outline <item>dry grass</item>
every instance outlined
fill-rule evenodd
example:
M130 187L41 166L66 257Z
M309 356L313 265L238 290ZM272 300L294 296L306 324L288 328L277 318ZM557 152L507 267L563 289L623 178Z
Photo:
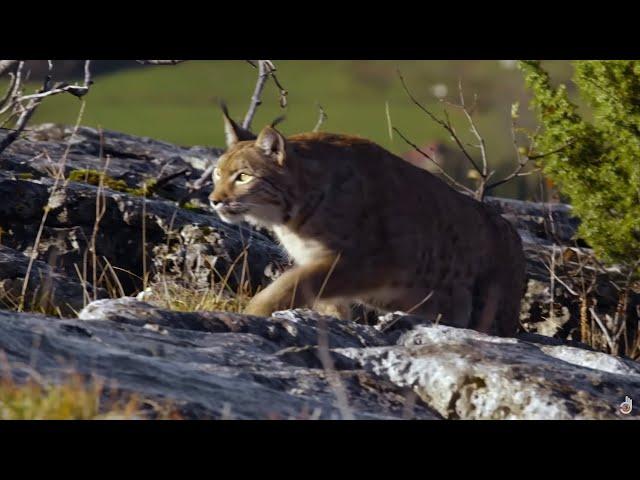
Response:
M538 257L549 272L551 299L548 316L553 320L555 307L560 304L554 300L554 292L562 288L578 307L573 319L577 325L570 338L578 340L597 350L617 356L625 356L635 360L640 360L640 325L637 312L630 306L631 296L640 293L640 281L638 277L640 261L633 265L606 266L597 259L591 250L575 247L561 247L553 250L547 259L542 256Z
M163 284L162 288L148 289L143 295L143 300L167 309L184 312L203 311L225 311L237 313L241 313L247 304L251 297L248 293L242 291L236 292L230 292L219 286L204 290L195 290L174 284Z
M169 405L153 405L153 412L150 416L148 406L152 402L144 402L137 396L116 396L114 392L107 392L102 381L95 379L87 383L80 375L73 375L63 383L56 385L47 385L31 379L24 383L18 383L8 376L0 379L0 420L96 420L119 419L145 419L151 416L159 419L174 419L179 418Z

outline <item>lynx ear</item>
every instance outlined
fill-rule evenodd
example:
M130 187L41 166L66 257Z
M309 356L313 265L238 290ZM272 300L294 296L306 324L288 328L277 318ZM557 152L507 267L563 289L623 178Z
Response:
M237 143L237 142L247 140L253 140L257 138L253 133L239 126L230 116L226 105L224 102L220 102L220 106L222 110L223 116L226 142L228 149Z
M268 155L273 157L280 166L284 163L285 155L285 138L274 128L270 126L266 126L260 133L256 141L256 145L264 151Z

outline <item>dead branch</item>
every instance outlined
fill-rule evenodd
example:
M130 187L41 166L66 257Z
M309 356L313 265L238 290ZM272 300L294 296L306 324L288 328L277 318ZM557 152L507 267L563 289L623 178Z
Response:
M0 153L18 138L42 101L46 97L66 92L80 98L87 94L92 83L91 68L90 70L91 60L85 60L84 69L84 80L82 85L70 85L63 83L58 83L52 86L52 79L51 74L53 67L53 62L49 61L49 73L44 80L43 87L34 94L22 96L17 95L21 87L21 79L15 80L16 84L11 95L11 100L9 104L14 113L12 115L19 115L14 127L0 142ZM20 71L22 62L19 63L18 73Z
M0 76L4 74L6 71L10 70L13 66L18 64L19 60L0 60Z
M479 142L478 146L481 152L482 164L482 175L485 180L489 176L487 169L488 167L485 140L479 133L474 121L472 117L472 113L466 107L461 80L459 80L458 85L460 101L460 106L468 121L472 132L478 141ZM474 101L474 110L477 102L477 95Z
M589 307L589 311L599 327L605 337L608 346L610 350L613 354L616 354L616 346L608 330L599 317L596 313L593 307Z
M559 152L573 143L571 141L555 150L541 154L533 154L536 134L532 135L527 153L522 155L517 143L516 132L515 113L512 125L512 136L517 158L516 166L513 171L500 180L490 183L488 182L496 172L489 170L489 162L485 140L480 133L473 117L478 97L474 95L474 104L469 108L466 103L461 81L458 84L459 104L441 100L444 103L461 111L469 124L470 130L478 142L476 145L466 144L479 149L481 158L481 166L474 160L457 134L449 117L448 111L444 109L444 119L438 117L415 98L407 86L402 74L398 70L398 75L404 90L412 102L424 112L435 122L447 131L478 175L478 184L476 190L472 191L465 187L465 191L471 192L478 201L482 201L489 191L518 177L530 175L533 171L523 172L524 168L528 165L531 160L536 160ZM443 174L443 169L434 161ZM459 186L458 182L452 181ZM454 180L449 176L450 181Z
M20 89L22 85L22 73L24 66L24 61L19 61L14 72L10 72L9 75L11 79L6 92L0 103L0 114L4 113L11 108L15 100L19 95Z
M258 70L258 77L251 100L250 104L242 124L243 128L250 130L251 124L258 107L262 104L261 96L270 73L269 67L266 60L258 60L257 66Z
M530 146L529 151L526 155L521 155L520 152L515 135L515 123L512 132L513 140L516 153L517 166L512 172L501 180L497 181L486 186L485 193L499 186L508 182L514 178L524 176L530 175L533 171L526 172L522 172L525 166L532 160L536 160L559 152L570 146L573 142L568 142L555 150L541 154L532 154L533 147L534 143L532 142Z
M439 118L418 101L409 90L403 77L400 71L398 71L399 78L405 91L413 103L423 111L435 122L444 128L452 137L464 155L478 173L483 172L468 152L460 140L447 117L447 122ZM444 115L447 115L446 110Z
M317 122L313 129L313 132L318 132L323 124L328 118L328 116L322 106L323 105L317 104L319 111L319 117Z
M185 60L136 60L137 63L144 65L175 65L187 61Z
M525 156L521 155L517 140L517 136L516 131L517 129L515 117L516 113L513 113L511 133L512 133L512 138L514 149L516 154L517 166L511 173L502 179L486 186L485 193L519 176L524 168L532 158L531 152L534 145L534 141L530 142L529 151Z
M457 181L445 171L441 165L433 158L408 139L402 133L397 127L393 127L393 131L395 131L404 141L436 166L441 174L450 182L455 186L460 189L472 195L476 194L475 192Z

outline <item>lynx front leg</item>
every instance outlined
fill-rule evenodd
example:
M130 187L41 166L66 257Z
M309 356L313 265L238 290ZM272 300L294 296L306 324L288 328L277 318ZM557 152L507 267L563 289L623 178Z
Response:
M344 261L333 257L302 266L295 267L283 274L264 290L253 297L245 309L244 313L260 316L269 316L275 311L293 308L312 308L316 301L349 295L361 288L361 283L352 274L358 269L352 268Z
M313 308L320 314L333 317L342 320L352 320L351 303L346 300L321 300L316 302Z

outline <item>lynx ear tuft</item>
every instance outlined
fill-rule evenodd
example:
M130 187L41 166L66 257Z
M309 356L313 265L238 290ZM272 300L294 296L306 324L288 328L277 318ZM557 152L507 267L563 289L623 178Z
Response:
M286 119L286 115L282 115L278 117L271 122L270 127L275 128L275 127Z
M273 157L279 165L283 165L285 158L285 148L286 142L281 133L271 126L266 126L260 133L256 141L256 145L263 150L265 154Z
M225 136L227 147L230 148L238 142L248 140L255 140L256 138L255 134L243 128L234 121L230 116L226 104L221 101L220 104L220 108L222 109L224 122Z

